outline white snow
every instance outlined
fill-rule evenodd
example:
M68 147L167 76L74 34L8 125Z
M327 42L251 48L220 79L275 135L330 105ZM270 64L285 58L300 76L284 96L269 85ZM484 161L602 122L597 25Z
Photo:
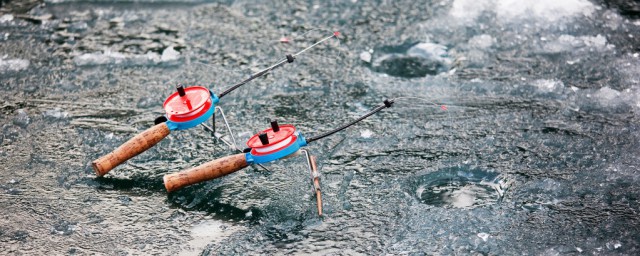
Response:
M374 133L370 130L366 129L361 131L360 130L361 137L364 138L371 138Z
M86 66L109 65L115 64L116 65L154 65L167 62L171 62L179 59L179 52L175 51L172 47L168 47L163 52L162 56L153 52L149 52L145 54L125 54L118 52L113 52L108 50L103 52L87 53L75 57L74 61L77 66Z
M563 34L558 37L554 40L547 42L542 45L542 52L550 53L554 53L569 52L580 50L589 50L602 51L612 49L615 47L607 43L607 38L599 34L595 36L575 36Z
M431 43L419 43L410 48L407 52L407 55L413 57L417 57L434 61L439 62L447 66L448 66L453 62L449 55L447 51L447 47L442 45Z
M69 115L69 113L59 108L55 108L53 109L47 110L43 112L43 116L58 119L67 118Z
M618 99L621 94L619 91L612 89L608 87L602 87L592 95L602 103L608 103Z
M539 21L556 22L563 18L569 18L584 15L586 16L591 14L595 10L595 6L590 2L586 0L498 0L496 4L496 11L499 19L508 22L525 19L532 18Z
M553 23L565 18L571 18L591 15L595 10L595 6L587 0L454 0L449 15L463 23L470 23L474 22L485 12L494 13L499 21L503 23L511 23L526 20L532 20L548 24Z
M479 233L476 235L482 239L482 240L486 242L488 239L490 235L486 233L482 232L483 233Z
M368 51L364 51L362 52L361 52L359 56L361 60L369 63L370 62L371 62L372 57L371 53L367 52Z
M165 62L169 61L173 61L179 59L180 53L176 51L172 46L168 47L164 50L163 51L161 58L161 61Z
M0 59L0 73L2 73L12 71L20 71L28 68L30 64L31 63L27 60L21 59Z
M539 91L547 93L562 90L563 87L564 89L564 84L560 81L553 80L549 80L541 79L542 80L537 80L532 83L532 85L536 87Z
M0 17L0 23L5 23L11 21L15 20L14 19L14 16L10 14L6 14L1 16Z

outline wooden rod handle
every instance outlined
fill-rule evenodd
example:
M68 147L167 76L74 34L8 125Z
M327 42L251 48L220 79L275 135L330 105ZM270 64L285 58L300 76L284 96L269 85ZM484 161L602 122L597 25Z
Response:
M208 162L199 166L194 167L190 169L176 173L170 174L164 176L164 185L168 192L174 191L186 186L221 177L242 169L248 166L244 153L228 156Z
M93 168L98 176L103 176L111 170L129 159L145 151L153 146L166 137L171 132L165 122L154 126L146 130L127 141L112 152L92 162Z

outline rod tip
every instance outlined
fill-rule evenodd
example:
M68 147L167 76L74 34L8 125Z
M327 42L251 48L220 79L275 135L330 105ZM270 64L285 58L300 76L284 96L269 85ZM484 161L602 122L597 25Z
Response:
M336 37L338 37L340 34L340 32L338 31L336 31L332 34Z

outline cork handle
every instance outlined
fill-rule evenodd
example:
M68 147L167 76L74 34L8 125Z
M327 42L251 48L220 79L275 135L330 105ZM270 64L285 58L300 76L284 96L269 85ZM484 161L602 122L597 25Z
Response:
M174 191L186 186L221 177L229 174L248 166L246 161L245 154L240 153L235 155L228 156L208 162L199 166L194 167L185 171L180 172L167 175L164 176L164 184L168 192Z
M102 176L104 175L117 166L131 158L145 151L156 144L167 136L171 132L165 122L154 126L146 130L132 138L110 153L92 162L93 168L98 176Z
M318 171L317 172L316 157L314 156L310 156L310 160L312 172L314 189L316 194L317 206L319 216L322 216L322 211L323 213L322 206L322 196L320 186L320 179Z

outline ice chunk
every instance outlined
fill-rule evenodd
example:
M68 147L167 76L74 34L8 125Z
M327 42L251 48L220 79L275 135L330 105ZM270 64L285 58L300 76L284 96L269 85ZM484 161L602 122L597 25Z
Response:
M564 86L564 85L561 81L551 80L537 80L532 83L533 87L534 86L542 92L546 92L547 93L556 91L561 90Z
M478 35L471 38L468 43L470 48L482 49L486 49L491 47L496 41L496 39L495 39L489 35L483 34L482 35Z
M0 59L0 73L2 73L12 71L20 71L28 68L30 64L31 63L27 60L19 59Z
M180 53L177 51L171 46L169 47L168 47L162 52L161 61L164 61L162 62L177 60L179 57Z
M30 121L30 118L27 113L24 109L19 109L18 111L17 109L17 114L13 121L14 124L23 128L25 128L29 125Z
M488 240L489 236L489 234L482 232L483 233L479 233L476 235L482 239L482 240L486 242Z
M369 63L370 62L371 62L372 57L371 53L370 53L366 51L362 52L361 52L359 56L361 60Z
M64 111L63 111L59 108L53 108L55 109L46 110L43 114L44 117L47 117L56 119L60 119L67 118L69 114L68 112Z
M447 47L442 45L430 43L419 43L412 47L407 51L407 55L414 57L418 57L433 60L439 62L450 64L450 60L448 57Z
M82 66L96 65L117 64L123 62L126 58L124 54L116 52L107 51L103 53L91 53L83 54L74 58L75 65Z
M361 137L364 138L371 138L373 134L374 133L370 130L367 129L360 131Z
M608 87L603 87L594 93L594 97L599 100L600 100L601 103L606 103L611 102L619 98L620 94L621 94L619 91L612 89Z
M592 36L583 36L577 37L570 35L560 35L557 39L548 42L542 46L542 51L548 53L556 53L569 52L581 50L592 50L601 51L613 48L613 45L608 44L607 40L604 36L600 35Z
M7 14L0 16L0 23L3 23L8 22L14 20L14 16L10 14Z
M87 66L110 65L132 65L136 66L149 65L156 65L162 63L171 62L178 59L179 53L170 47L163 51L163 55L162 56L154 52L149 52L145 54L125 54L117 52L113 52L109 51L83 54L75 57L74 61L77 66Z

